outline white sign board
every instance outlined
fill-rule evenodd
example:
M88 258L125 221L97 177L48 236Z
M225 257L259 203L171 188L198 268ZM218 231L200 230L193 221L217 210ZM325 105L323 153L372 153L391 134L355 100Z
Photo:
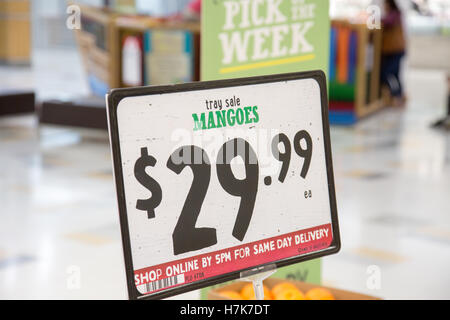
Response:
M321 71L313 72L157 87L113 90L108 97L109 120L129 293L131 298L160 298L240 277L240 272L261 266L274 264L279 267L337 252L340 246L330 146L325 75Z

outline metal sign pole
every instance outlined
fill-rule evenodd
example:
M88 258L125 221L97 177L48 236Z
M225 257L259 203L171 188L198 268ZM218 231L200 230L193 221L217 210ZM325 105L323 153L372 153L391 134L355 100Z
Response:
M255 294L255 300L264 300L264 294L263 281L268 278L275 273L277 269L275 264L271 264L247 271L241 272L241 279L244 281L248 281L252 282Z

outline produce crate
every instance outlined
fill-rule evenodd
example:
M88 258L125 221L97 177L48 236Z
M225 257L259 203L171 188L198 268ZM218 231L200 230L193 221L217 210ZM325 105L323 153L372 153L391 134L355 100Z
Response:
M353 124L362 118L378 110L384 106L381 96L380 82L382 32L380 29L369 29L366 24L356 23L352 23L346 20L333 20L331 29L329 90L330 104L330 122L333 124Z
M287 282L294 284L301 292L305 293L311 289L316 288L323 288L328 290L332 293L336 300L380 300L379 298L367 295L352 292L328 287L320 286L303 282L281 279L274 278L270 278L264 281L264 285L271 289L276 285L280 283ZM233 291L240 292L244 286L250 282L239 281L211 290L208 294L208 300L231 300L225 297L220 294L221 291Z

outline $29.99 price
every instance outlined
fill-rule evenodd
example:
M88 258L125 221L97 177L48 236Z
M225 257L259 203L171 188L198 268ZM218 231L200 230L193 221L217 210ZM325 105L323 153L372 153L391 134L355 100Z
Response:
M211 163L205 150L197 146L189 145L176 149L169 158L166 165L168 169L179 175L188 166L193 172L193 182L172 235L174 255L177 255L206 248L217 244L216 228L196 228L195 226L208 190L211 176ZM243 241L249 227L253 214L258 189L259 177L259 165L257 156L251 145L245 140L241 138L236 138L225 143L218 152L216 164L218 179L225 192L241 199L232 234L238 241ZM313 148L312 138L307 131L301 130L295 135L292 143L288 136L282 133L276 135L272 140L271 149L273 157L282 164L278 179L282 184L285 180L290 166L293 149L298 156L304 159L300 176L305 180L311 163ZM134 168L134 174L138 182L151 192L151 197L147 199L137 199L136 208L142 211L146 211L149 219L156 219L156 208L161 204L163 197L163 192L159 183L146 172L146 167L155 167L157 160L148 152L148 148L144 147L141 150L141 156L136 162ZM237 157L241 157L245 166L246 177L242 180L235 177L231 167L231 161ZM266 177L263 182L269 186L272 182L271 177ZM306 147L301 146L303 140ZM284 146L280 151L280 144Z

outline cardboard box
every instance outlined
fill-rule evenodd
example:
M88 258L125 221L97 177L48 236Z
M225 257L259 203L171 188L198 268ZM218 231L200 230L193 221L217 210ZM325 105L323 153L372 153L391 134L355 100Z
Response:
M305 293L311 289L320 287L329 290L337 300L380 300L380 298L375 297L371 296L338 289L331 288L297 281L286 280L282 279L270 278L266 280L265 279L264 283L270 290L277 284L283 282L289 282L293 284L304 293ZM219 294L222 291L227 291L229 290L239 292L245 285L249 283L244 281L238 281L210 291L208 294L208 300L231 300Z

